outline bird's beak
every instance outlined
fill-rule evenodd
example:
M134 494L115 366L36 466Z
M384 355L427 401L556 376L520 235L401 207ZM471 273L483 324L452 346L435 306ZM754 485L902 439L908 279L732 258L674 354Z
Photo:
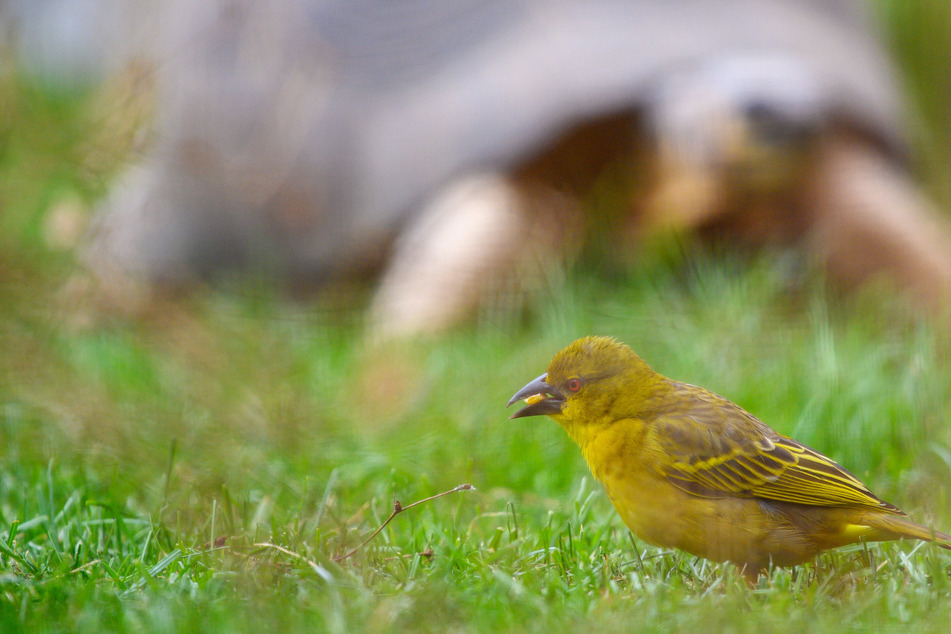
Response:
M547 372L521 388L510 400L506 406L510 406L517 401L527 398L529 405L515 412L509 419L539 415L548 415L561 413L566 398L558 391L546 383Z

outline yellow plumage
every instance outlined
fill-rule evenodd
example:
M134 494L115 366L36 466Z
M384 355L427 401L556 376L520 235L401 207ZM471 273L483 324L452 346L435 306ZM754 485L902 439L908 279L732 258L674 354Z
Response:
M608 337L588 337L576 341L553 357L546 373L520 390L508 404L525 398L528 404L512 417L547 414L559 423L579 446L594 476L602 483L620 517L637 536L656 545L675 548L716 561L733 561L752 580L769 564L794 565L810 559L823 550L864 540L923 539L951 549L951 537L908 520L900 509L878 498L856 477L824 455L778 433L735 404L704 389L669 379L655 372L628 347Z

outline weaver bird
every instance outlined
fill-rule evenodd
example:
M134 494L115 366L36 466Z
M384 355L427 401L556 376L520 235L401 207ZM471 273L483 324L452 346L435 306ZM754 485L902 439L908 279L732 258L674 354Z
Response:
M528 404L510 417L515 418L545 414L557 421L580 447L592 474L601 482L619 515L635 535L651 544L675 548L715 561L729 561L738 566L751 584L768 565L798 565L824 550L857 542L911 539L932 541L951 550L951 536L912 522L900 509L876 496L855 476L823 454L778 433L734 403L702 388L675 381L656 373L626 345L608 337L584 337L556 354L545 373L515 393L508 405L524 398Z

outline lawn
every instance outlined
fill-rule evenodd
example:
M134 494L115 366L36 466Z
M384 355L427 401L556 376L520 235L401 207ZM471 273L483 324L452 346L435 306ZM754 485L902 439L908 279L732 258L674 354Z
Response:
M629 535L567 436L550 419L509 420L505 404L563 346L583 334L616 335L667 376L707 387L735 401L771 425L834 458L919 521L951 530L951 336L945 322L918 315L883 285L842 297L791 253L742 254L682 243L646 249L634 270L606 275L596 260L553 279L525 311L485 312L467 327L427 341L380 350L365 345L358 312L343 310L335 302L294 301L256 280L238 280L165 301L161 310L143 318L108 309L85 292L73 249L60 249L53 217L68 218L69 204L85 210L105 190L116 158L90 155L89 144L100 132L96 94L57 93L6 74L0 89L0 229L0 631L405 631L613 631L849 631L853 630L944 631L951 617L951 552L920 543L867 544L833 551L802 567L774 570L751 590L733 568L647 545ZM397 501L405 508L374 536ZM940 197L945 180L928 183Z

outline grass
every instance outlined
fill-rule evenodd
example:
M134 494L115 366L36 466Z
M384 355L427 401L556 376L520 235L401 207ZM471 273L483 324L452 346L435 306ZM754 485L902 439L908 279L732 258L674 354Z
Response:
M872 288L847 299L830 294L816 273L790 274L784 254L737 255L703 250L687 259L646 252L635 271L607 279L593 266L571 273L523 314L483 314L472 326L415 346L376 351L364 347L355 313L288 300L251 281L168 301L161 314L145 319L97 314L71 292L76 282L73 254L50 247L46 221L64 203L90 205L105 189L108 172L82 149L95 134L91 95L51 94L0 72L0 242L0 631L210 631L595 630L944 631L951 614L951 554L930 545L906 543L859 545L825 554L809 565L774 570L751 591L731 567L656 548L632 538L586 470L578 450L551 420L508 421L504 404L515 390L542 372L551 354L581 334L609 333L630 344L660 372L712 389L736 401L772 425L844 463L878 493L924 522L951 529L951 372L949 332L896 301L888 289ZM475 486L406 509L361 547L399 503L404 507L464 483Z
M79 328L43 312L55 293L38 284L36 294L5 292L2 342L0 508L0 629L237 630L316 627L321 630L474 630L766 628L778 631L881 627L939 630L951 614L947 553L924 544L876 544L835 551L796 569L776 570L752 592L732 569L634 541L587 474L578 451L553 422L542 420L508 421L504 403L519 386L542 371L551 353L580 333L606 332L628 341L660 370L726 394L779 428L843 461L878 492L924 521L951 527L947 490L951 369L940 352L948 343L926 323L902 311L883 317L872 292L841 307L831 302L819 279L792 293L776 260L766 257L743 263L717 258L684 267L665 266L610 286L588 271L579 272L521 321L482 324L417 347L402 389L375 395L376 359L362 347L357 329L315 309L254 292L207 292L176 307L186 316L157 323L123 322ZM395 498L405 505L467 482L476 486L408 509L350 558L334 560L366 539L391 513Z

